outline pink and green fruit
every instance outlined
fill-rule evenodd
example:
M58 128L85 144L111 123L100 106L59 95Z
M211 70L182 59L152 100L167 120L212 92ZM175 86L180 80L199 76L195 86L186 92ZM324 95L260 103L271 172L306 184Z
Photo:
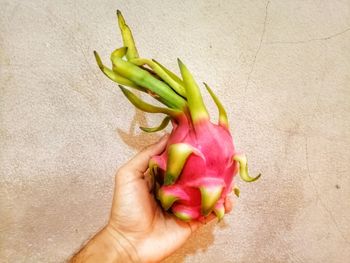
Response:
M260 176L250 177L248 173L247 161L245 155L236 152L230 132L227 115L223 106L217 97L207 84L204 84L216 105L218 109L219 117L218 124L212 123L196 82L186 66L178 59L181 76L176 75L157 61L139 57L132 34L121 13L117 11L118 21L123 40L123 47L117 49L111 53L112 69L108 68L103 65L98 54L94 52L97 63L104 74L113 81L118 83L121 90L133 105L143 111L151 113L162 113L167 115L158 127L139 127L146 132L156 132L165 128L170 121L173 128L168 140L166 148L162 154L152 157L149 163L149 171L154 183L155 194L164 210L171 212L176 216L184 221L195 220L202 220L213 212L220 220L225 214L224 203L225 197L232 192L234 185L233 179L238 172L244 181L251 182L257 180ZM166 106L162 107L149 104L141 99L124 86L132 88L148 94ZM237 196L240 190L234 188Z

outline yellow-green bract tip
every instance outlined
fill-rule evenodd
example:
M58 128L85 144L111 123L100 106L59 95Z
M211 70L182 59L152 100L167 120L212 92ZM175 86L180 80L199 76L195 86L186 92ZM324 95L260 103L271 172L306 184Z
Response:
M233 159L239 163L239 173L242 180L246 182L253 182L260 178L261 174L255 177L251 177L248 172L247 158L246 157L244 154L237 154L233 156Z
M219 125L224 127L228 129L228 120L226 112L222 104L218 98L209 86L205 83L203 83L214 101L218 109L219 113Z
M238 187L234 187L233 189L233 193L238 197L240 196L240 189Z
M116 12L118 18L118 22L122 25L125 25L125 20L120 10L118 9Z
M126 23L124 18L122 14L118 9L117 11L117 15L119 27L122 35L124 46L128 47L128 50L126 54L128 60L129 59L136 58L139 56L135 44L132 33L130 29Z
M193 123L195 124L199 123L203 121L209 120L209 115L203 101L199 88L190 72L178 57L178 62L185 88L188 105Z
M95 59L100 69L103 69L103 66L102 61L96 50L93 51L95 58Z

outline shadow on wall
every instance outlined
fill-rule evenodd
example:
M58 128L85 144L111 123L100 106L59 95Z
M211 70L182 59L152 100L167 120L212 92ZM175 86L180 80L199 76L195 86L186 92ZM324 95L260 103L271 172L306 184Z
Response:
M135 129L139 129L139 126L146 126L147 128L147 121L145 113L140 110L136 109L135 110L135 114L133 119L130 125L128 132L126 132L118 128L117 127L117 132L123 141L125 143L129 146L139 151L143 149L147 146L152 142L155 142L159 140L161 136L157 133L147 133L143 132L139 134L135 134Z
M215 239L214 232L219 228L230 228L230 226L224 219L219 223L215 220L206 225L202 227L192 235L190 239L186 242L184 246L177 251L172 255L162 262L165 263L174 263L185 262L187 257L196 254L200 252L205 252L208 250L213 249L213 244ZM210 261L203 261L204 256L203 254L203 258L199 262L212 262Z
M215 229L216 224L215 221L201 228L193 234L190 238L180 250L176 251L176 253L165 260L161 262L166 263L178 263L185 262L186 257L193 255L199 252L204 252L208 250L214 242L214 237L213 233Z

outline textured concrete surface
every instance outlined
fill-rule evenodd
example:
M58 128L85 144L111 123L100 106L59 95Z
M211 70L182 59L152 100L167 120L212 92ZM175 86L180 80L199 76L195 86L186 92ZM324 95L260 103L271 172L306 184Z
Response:
M198 231L192 239L165 262L347 262L350 254L350 1L342 1L67 1L13 1L0 0L0 150L0 262L62 262L105 223L109 212L114 174L118 166L147 144L153 142L158 135L144 135L136 127L141 123L157 124L162 116L146 116L134 110L114 84L102 75L95 63L92 52L96 48L106 62L111 50L121 45L114 12L120 8L134 31L140 53L145 57L156 58L176 71L176 58L180 56L193 72L199 82L206 81L211 85L227 108L237 147L247 152L252 173L263 172L262 180L254 184L244 184L238 180L243 195L236 202L235 211L219 224L209 225ZM206 93L205 98L214 116L217 110Z

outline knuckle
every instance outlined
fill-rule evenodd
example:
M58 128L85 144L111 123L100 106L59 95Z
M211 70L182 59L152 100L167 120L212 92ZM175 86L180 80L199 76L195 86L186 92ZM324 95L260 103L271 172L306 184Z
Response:
M120 167L119 167L117 171L117 174L122 174L126 173L126 169L124 165Z
M119 167L116 173L115 178L118 179L120 177L124 176L129 173L128 169L124 165L120 167Z

